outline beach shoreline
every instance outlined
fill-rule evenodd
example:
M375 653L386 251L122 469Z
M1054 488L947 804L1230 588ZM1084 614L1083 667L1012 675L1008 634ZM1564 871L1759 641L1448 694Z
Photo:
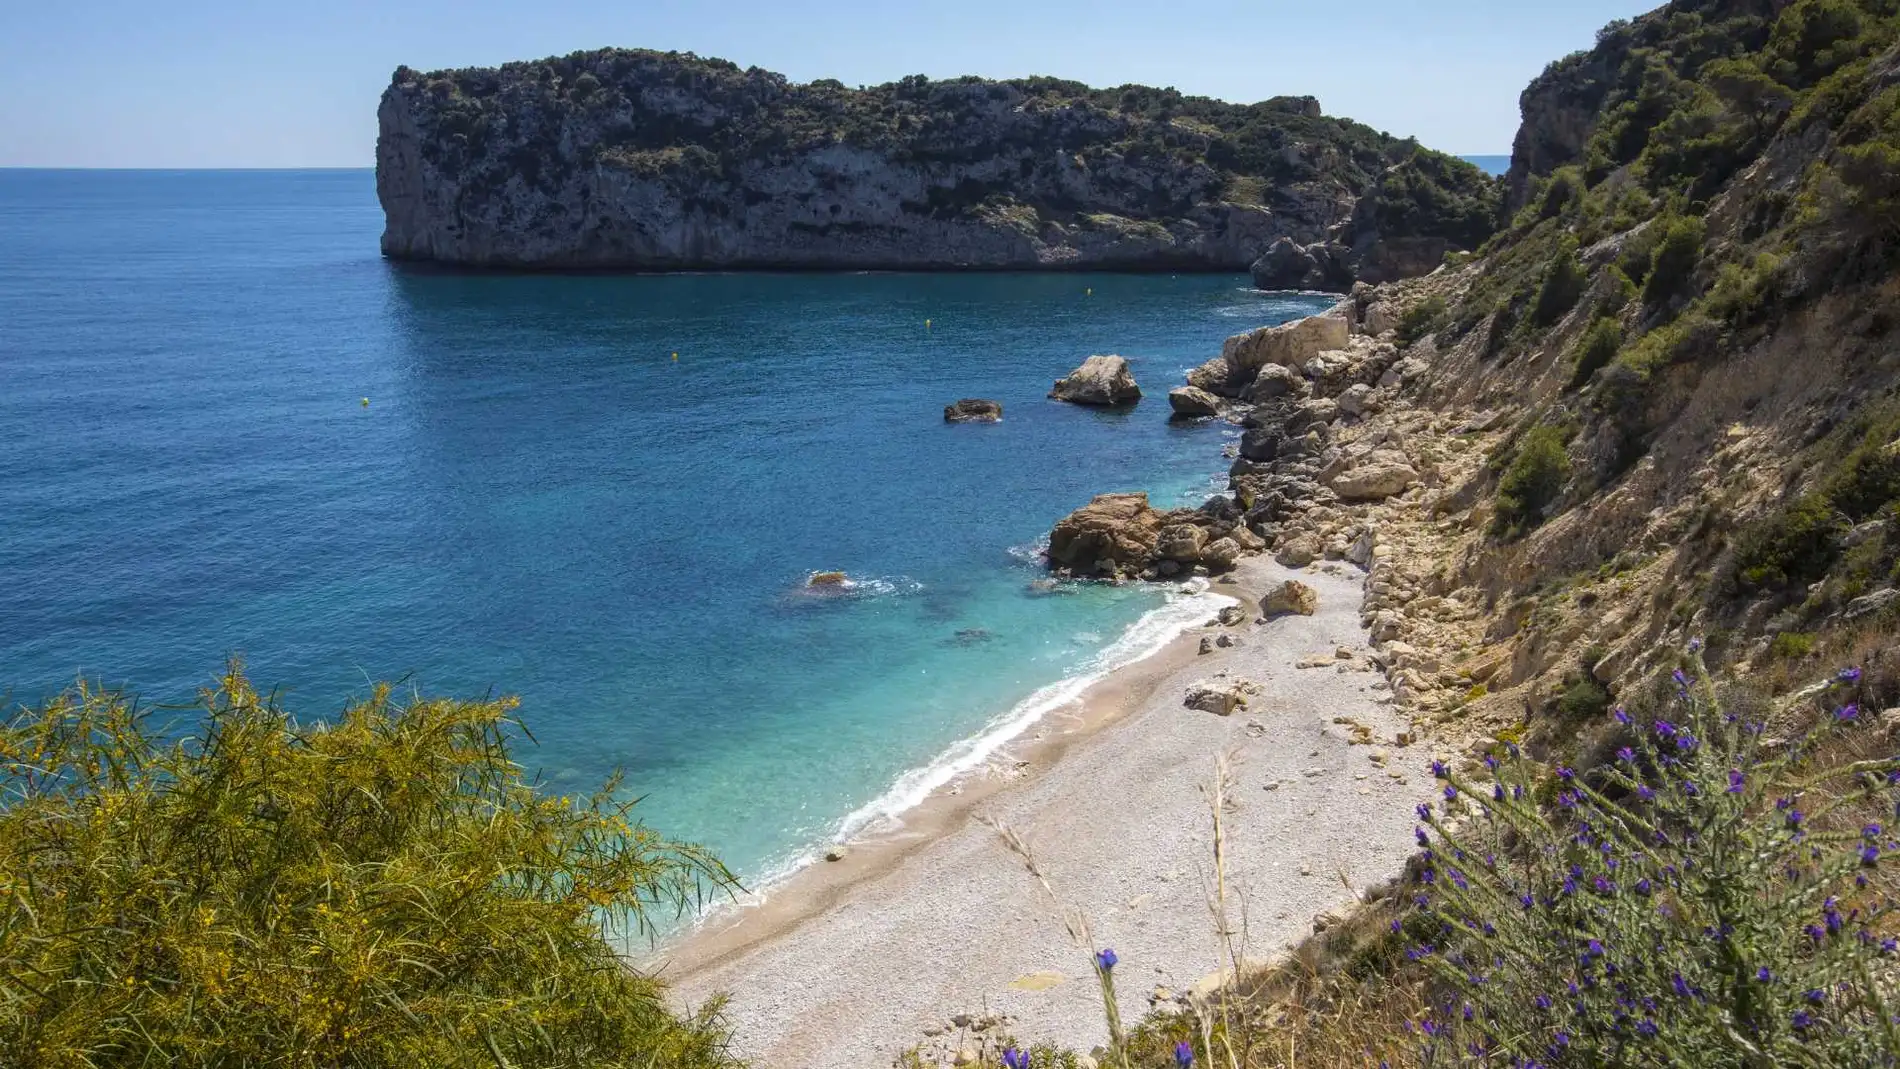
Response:
M1312 916L1394 870L1410 848L1410 806L1429 789L1428 778L1400 770L1408 754L1392 747L1400 725L1370 664L1358 617L1364 574L1338 562L1295 572L1255 557L1210 590L1242 602L1247 618L1236 626L1189 626L1158 651L1113 670L998 748L984 764L939 787L894 823L848 844L839 860L806 866L753 900L715 910L690 932L640 964L670 981L685 1004L728 992L740 1053L779 1068L849 1060L887 1061L963 1014L1005 1013L1021 1039L1050 1039L1086 1050L1100 1041L1101 1013L1083 950L1072 946L1059 915L991 825L1006 825L1024 836L1054 886L1129 963L1119 1008L1129 1021L1146 1012L1156 987L1184 990L1218 969L1220 956L1202 895L1212 831L1200 789L1221 759L1229 765L1234 810L1227 819L1230 880L1251 913L1249 957L1267 957L1306 931ZM1186 685L1222 673L1259 685L1247 708L1225 717L1182 707ZM1320 591L1320 612L1255 624L1259 595L1294 574ZM1202 655L1201 638L1225 631L1242 644ZM1391 752L1391 770L1367 759L1375 748Z

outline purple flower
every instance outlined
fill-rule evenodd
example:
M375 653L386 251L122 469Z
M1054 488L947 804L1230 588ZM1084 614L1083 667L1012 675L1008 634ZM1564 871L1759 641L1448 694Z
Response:
M1587 944L1585 954L1586 958L1597 958L1603 955L1604 949L1600 941L1594 939L1590 939Z
M1812 1004L1819 1005L1824 1003L1825 999L1825 994L1823 990L1819 989L1811 989L1806 992L1804 997Z
M1523 908L1527 910L1532 909L1534 905L1534 896L1527 892L1519 895L1519 901Z
M1566 782L1571 781L1574 777L1574 771L1570 768L1566 766L1559 766L1556 771L1557 776Z
M1691 750L1696 746L1698 741L1691 733L1684 731L1679 734L1676 739L1676 744L1679 749L1685 751Z
M1505 800L1505 792L1502 784L1494 784L1493 793L1494 801L1501 802Z
M1864 838L1872 839L1878 837L1882 832L1882 828L1880 824L1876 823L1871 823L1864 826L1861 833Z
M1010 1048L1005 1050L1002 1056L1003 1063L1006 1069L1028 1069L1030 1062L1030 1056L1028 1052L1014 1048Z
M1682 687L1687 687L1689 680L1684 672L1679 668L1672 671L1672 678L1675 683Z
M1861 862L1864 866L1873 866L1877 864L1880 851L1877 845L1871 842L1864 844L1860 852Z
M1626 711L1621 706L1617 706L1613 711L1613 716L1620 725L1627 726L1631 724L1632 719Z
M1804 818L1802 811L1797 808L1789 808L1786 813L1786 820L1789 826L1794 828L1798 828Z
M1551 1008L1552 1004L1552 1000L1547 995L1539 994L1534 1000L1536 1006L1542 1010L1547 1010Z
M1900 951L1900 940L1892 937L1881 940L1881 950L1885 953L1892 954Z
M1488 770L1495 772L1500 765L1496 757L1487 753L1483 760Z
M1762 966L1757 969L1756 976L1757 980L1764 983L1771 982L1774 978L1770 969L1766 966Z
M1676 730L1674 726L1669 722L1665 720L1657 720L1654 726L1654 730L1659 737L1668 738L1673 736Z
M1174 1048L1174 1061L1182 1069L1187 1069L1193 1064L1194 1056L1190 1042L1184 1040L1177 1043Z
M1641 878L1635 885L1635 890L1641 895L1647 896L1650 893L1651 885L1647 878Z
M1679 972L1673 974L1672 981L1672 987L1677 996L1685 998L1690 997L1691 993L1691 989Z
M1793 1028L1797 1031L1804 1031L1812 1025L1812 1017L1806 1010L1798 1010L1792 1016L1791 1021Z
M1704 643L1702 637L1692 637L1687 644L1687 649L1690 654L1698 654L1703 648Z
M1840 670L1836 677L1837 682L1847 685L1858 683L1862 677L1862 670L1858 667L1848 667Z
M1612 893L1614 888L1612 883L1606 878L1602 876L1597 876L1594 881L1594 885L1597 892L1601 894L1608 894Z
M1095 955L1095 963L1102 972L1110 972L1120 960L1112 948L1104 948Z
M1443 793L1447 802L1455 800L1457 796L1457 789L1454 785L1447 784L1444 789Z
M1616 755L1621 762L1628 763L1634 763L1635 759L1635 755L1633 751L1630 747L1625 746L1619 749Z
M1429 848L1430 841L1424 828L1419 827L1415 829L1415 838L1418 844L1422 848Z
M1557 800L1560 806L1567 808L1574 808L1579 802L1580 798L1577 792L1573 790L1565 790L1560 793Z
M1637 790L1638 795L1642 800L1647 802L1655 799L1655 791L1646 784L1639 784Z
M1743 789L1745 780L1744 774L1738 769L1731 769L1728 773L1728 784L1727 793L1741 793Z
M1422 803L1417 806L1416 811L1419 821L1429 823L1431 820L1431 810L1428 804Z
M1653 1019L1645 1017L1637 1026L1637 1030L1639 1034L1646 1038L1655 1037L1658 1033L1658 1027Z
M1430 770L1435 778L1443 779L1448 777L1448 768L1445 762L1441 760L1434 759L1430 764Z
M1838 720L1844 722L1852 721L1856 720L1859 714L1859 709L1857 703L1849 703L1836 711L1835 715Z

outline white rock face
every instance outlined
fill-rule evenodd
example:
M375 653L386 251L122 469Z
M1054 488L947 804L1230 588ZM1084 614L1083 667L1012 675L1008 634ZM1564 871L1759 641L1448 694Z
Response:
M1350 501L1364 501L1381 500L1403 492L1418 484L1419 475L1404 454L1393 450L1377 450L1331 479L1330 487L1340 498Z
M1261 328L1228 338L1223 347L1223 358L1234 368L1255 370L1266 364L1275 364L1290 368L1302 368L1321 352L1346 348L1351 331L1345 317L1327 314L1314 316L1277 326Z

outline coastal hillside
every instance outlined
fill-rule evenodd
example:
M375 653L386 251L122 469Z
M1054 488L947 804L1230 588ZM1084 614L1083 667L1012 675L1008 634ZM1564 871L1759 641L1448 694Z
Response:
M1893 923L1876 903L1894 892L1884 796L1900 710L1900 10L1884 0L1681 0L1601 31L1595 47L1555 62L1525 91L1503 226L1471 260L1398 284L1359 287L1327 317L1241 336L1189 381L1227 395L1248 427L1231 480L1242 519L1286 565L1345 558L1369 565L1363 617L1392 695L1427 746L1445 801L1419 808L1418 855L1352 917L1320 917L1310 940L1270 970L1227 970L1225 994L1162 1005L1130 1042L1138 1065L1186 1064L1197 1056L1266 1067L1296 1064L1857 1065L1892 1060L1886 1013L1860 1014L1892 990ZM1855 971L1808 984L1789 978L1836 966Z
M1385 280L1431 271L1449 251L1474 248L1492 233L1502 188L1472 165L1322 112L1310 96L1238 105L1138 85L1101 90L1054 78L933 80L920 76L858 90L829 79L797 84L776 73L682 53L605 49L487 69L396 71L378 110L377 187L388 222L381 246L389 258L516 269L841 268L1246 270L1267 252L1259 280L1276 288L1343 288L1357 278Z

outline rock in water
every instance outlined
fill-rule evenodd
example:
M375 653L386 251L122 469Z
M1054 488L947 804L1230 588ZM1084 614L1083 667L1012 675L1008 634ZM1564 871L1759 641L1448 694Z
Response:
M1052 399L1087 405L1110 406L1132 403L1139 400L1142 394L1129 369L1126 359L1117 355L1095 355L1090 357L1070 375L1056 382L1048 396Z
M965 398L944 407L944 422L998 422L1002 419L1003 408L1000 402L983 399L969 399Z
M1059 522L1051 532L1048 556L1052 565L1084 575L1107 571L1102 565L1115 569L1130 567L1138 570L1153 557L1163 523L1163 514L1152 508L1145 493L1097 495L1090 503Z
M1317 593L1310 587L1296 580L1288 580L1262 597L1260 605L1262 616L1270 619L1279 616L1293 614L1311 616L1316 612L1318 604Z
M811 588L843 588L849 586L849 580L847 574L841 571L819 571L813 573L808 577L807 586Z
M1215 416L1220 412L1220 399L1208 391L1192 386L1185 386L1172 389L1167 396L1174 416L1181 418L1191 418Z

